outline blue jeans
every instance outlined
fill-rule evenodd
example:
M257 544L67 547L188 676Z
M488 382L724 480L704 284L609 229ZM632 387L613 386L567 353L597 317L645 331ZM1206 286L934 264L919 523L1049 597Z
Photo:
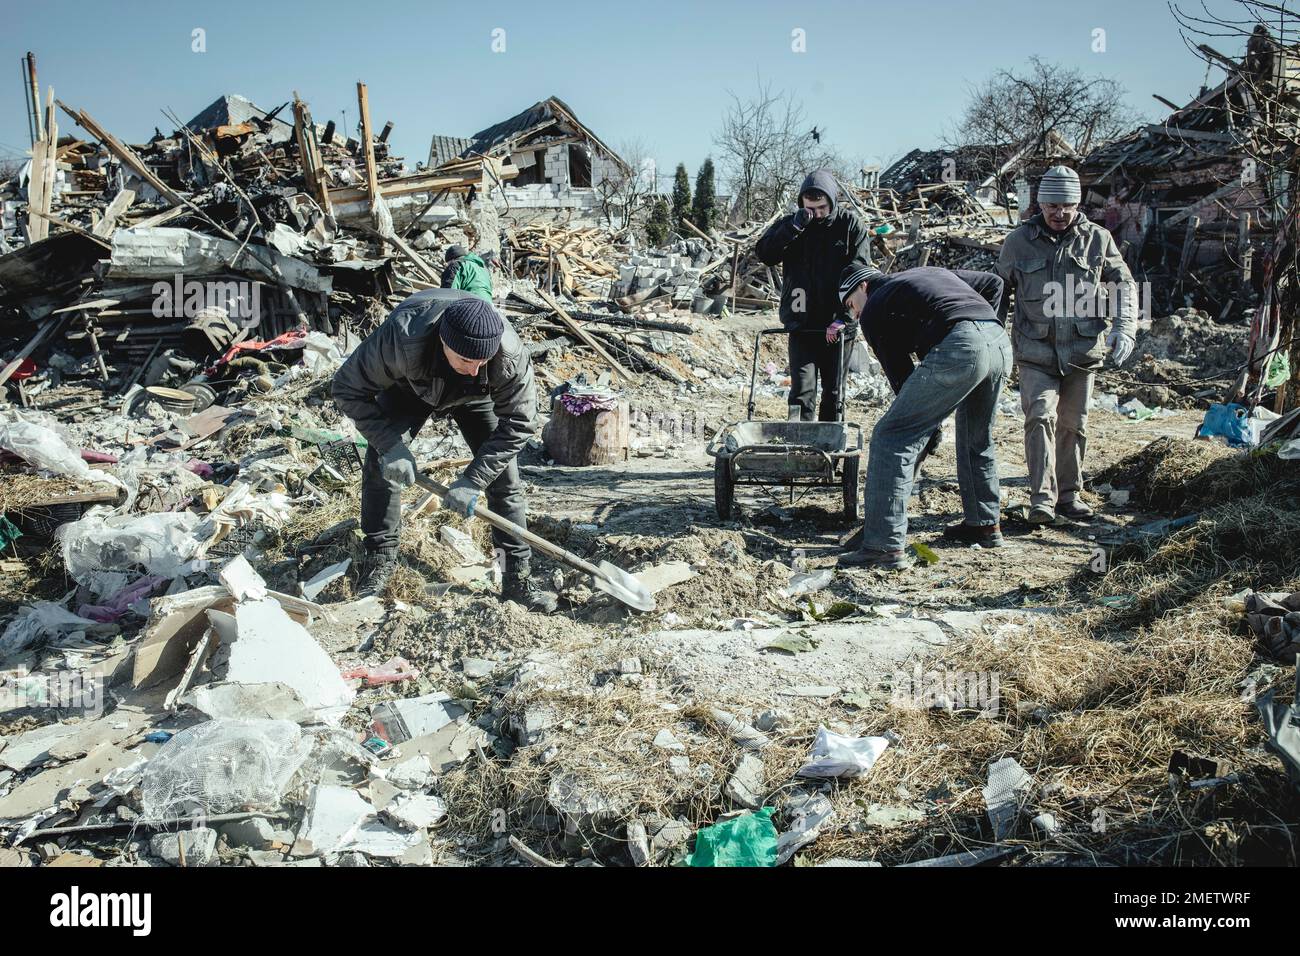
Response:
M906 546L907 506L911 494L916 459L937 427L955 410L957 471L966 524L987 526L998 523L1000 511L999 481L992 432L998 398L1012 367L1011 345L1004 328L997 322L962 321L954 325L946 337L927 354L909 377L885 415L877 422L871 438L864 496L865 517L862 547L869 550L900 551Z

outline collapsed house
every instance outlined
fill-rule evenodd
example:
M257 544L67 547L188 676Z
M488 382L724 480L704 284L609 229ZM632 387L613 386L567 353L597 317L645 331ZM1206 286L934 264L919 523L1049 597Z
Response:
M510 181L492 192L502 215L509 214L518 222L560 217L579 225L594 225L609 202L619 203L612 188L627 177L639 173L581 122L564 102L552 96L467 138L433 135L427 165L432 170L455 160L478 156L508 160L518 172Z

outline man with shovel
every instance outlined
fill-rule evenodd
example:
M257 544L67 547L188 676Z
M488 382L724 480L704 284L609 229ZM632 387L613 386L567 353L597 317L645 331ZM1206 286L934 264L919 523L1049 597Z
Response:
M430 289L409 297L354 351L333 378L332 393L336 404L368 441L362 477L361 526L370 560L360 587L363 594L380 593L396 569L401 513L401 490L415 483L418 466L408 444L432 416L452 418L475 456L444 497L443 505L463 516L472 517L481 492L486 491L490 509L518 526L525 527L527 506L515 459L535 430L536 398L530 356L513 330L488 301L455 289ZM505 556L502 597L548 613L556 608L556 595L536 589L531 580L531 547L525 542L494 527L493 544Z

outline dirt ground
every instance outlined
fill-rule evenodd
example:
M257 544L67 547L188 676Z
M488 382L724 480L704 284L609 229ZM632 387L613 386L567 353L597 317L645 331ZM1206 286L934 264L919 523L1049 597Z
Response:
M487 528L437 510L404 523L399 574L381 602L353 600L360 561L355 480L336 489L326 505L302 505L253 563L273 586L284 591L347 556L353 568L318 598L334 617L314 635L339 666L377 665L399 654L421 671L417 682L360 690L344 726L364 736L373 707L395 696L449 692L465 712L452 729L460 741L438 782L450 819L430 840L435 861L447 864L518 863L495 815L505 810L509 830L542 855L574 863L681 862L692 833L741 807L733 778L750 753L735 727L766 735L759 773L748 783L786 829L807 800L825 799L835 817L795 861L805 865L839 857L893 864L991 845L982 792L990 762L1014 756L1037 780L1014 838L1034 863L1295 862L1291 838L1264 826L1290 798L1275 758L1263 750L1258 719L1236 689L1245 681L1285 693L1285 673L1263 669L1225 597L1243 587L1300 587L1300 566L1287 556L1218 555L1193 578L1157 568L1166 587L1139 617L1107 618L1118 603L1149 599L1149 583L1137 573L1098 575L1099 545L1124 528L1172 515L1138 508L1155 500L1116 476L1114 489L1091 477L1163 437L1189 443L1203 414L1190 406L1138 420L1099 407L1090 414L1086 497L1097 517L1034 530L1016 515L1027 500L1018 394L1009 387L994 428L1004 495L1004 548L946 546L939 535L961 515L951 435L925 464L910 503L909 542L930 546L939 559L898 573L835 569L842 542L859 526L846 518L840 486L797 494L743 487L728 522L716 514L710 440L721 426L745 418L754 334L775 324L771 315L699 320L695 335L657 337L658 360L688 382L682 386L648 374L621 392L632 412L627 460L594 467L558 467L537 440L520 455L532 531L590 561L608 560L635 574L675 573L648 614L629 611L579 573L538 557L534 573L560 594L560 610L548 617L499 600L489 580L455 579L457 561L439 539L444 525L460 526L487 553ZM252 420L222 436L208 457L234 460L276 440L277 422L345 429L317 382L298 395L263 398ZM850 737L885 735L892 744L877 768L856 781L808 782L796 776L820 727ZM1170 792L1166 763L1172 749L1230 755L1252 773L1252 788L1188 800ZM1000 711L974 713L960 702L917 707L900 697L900 685L924 673L981 674L1001 680ZM763 338L755 417L785 419L784 340ZM30 556L21 577L6 582L13 603L60 594L59 553ZM594 383L605 370L588 352L568 350L536 363L539 393L581 374ZM870 368L849 380L847 418L869 432L888 406ZM433 422L416 445L421 459L464 454L449 423ZM1028 820L1041 810L1060 820L1060 832L1041 834ZM803 575L830 570L830 583L798 594ZM1122 375L1098 387L1131 398ZM1098 831L1098 813L1116 824Z

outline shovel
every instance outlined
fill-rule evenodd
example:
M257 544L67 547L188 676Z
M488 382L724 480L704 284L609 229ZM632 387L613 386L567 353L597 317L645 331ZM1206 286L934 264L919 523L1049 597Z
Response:
M543 554L591 576L596 586L629 607L642 611L652 611L656 607L653 595L638 578L607 561L602 561L596 566L499 515L480 503L474 508L474 517L481 518L498 529L526 543ZM442 498L448 494L448 488L417 471L416 484Z

